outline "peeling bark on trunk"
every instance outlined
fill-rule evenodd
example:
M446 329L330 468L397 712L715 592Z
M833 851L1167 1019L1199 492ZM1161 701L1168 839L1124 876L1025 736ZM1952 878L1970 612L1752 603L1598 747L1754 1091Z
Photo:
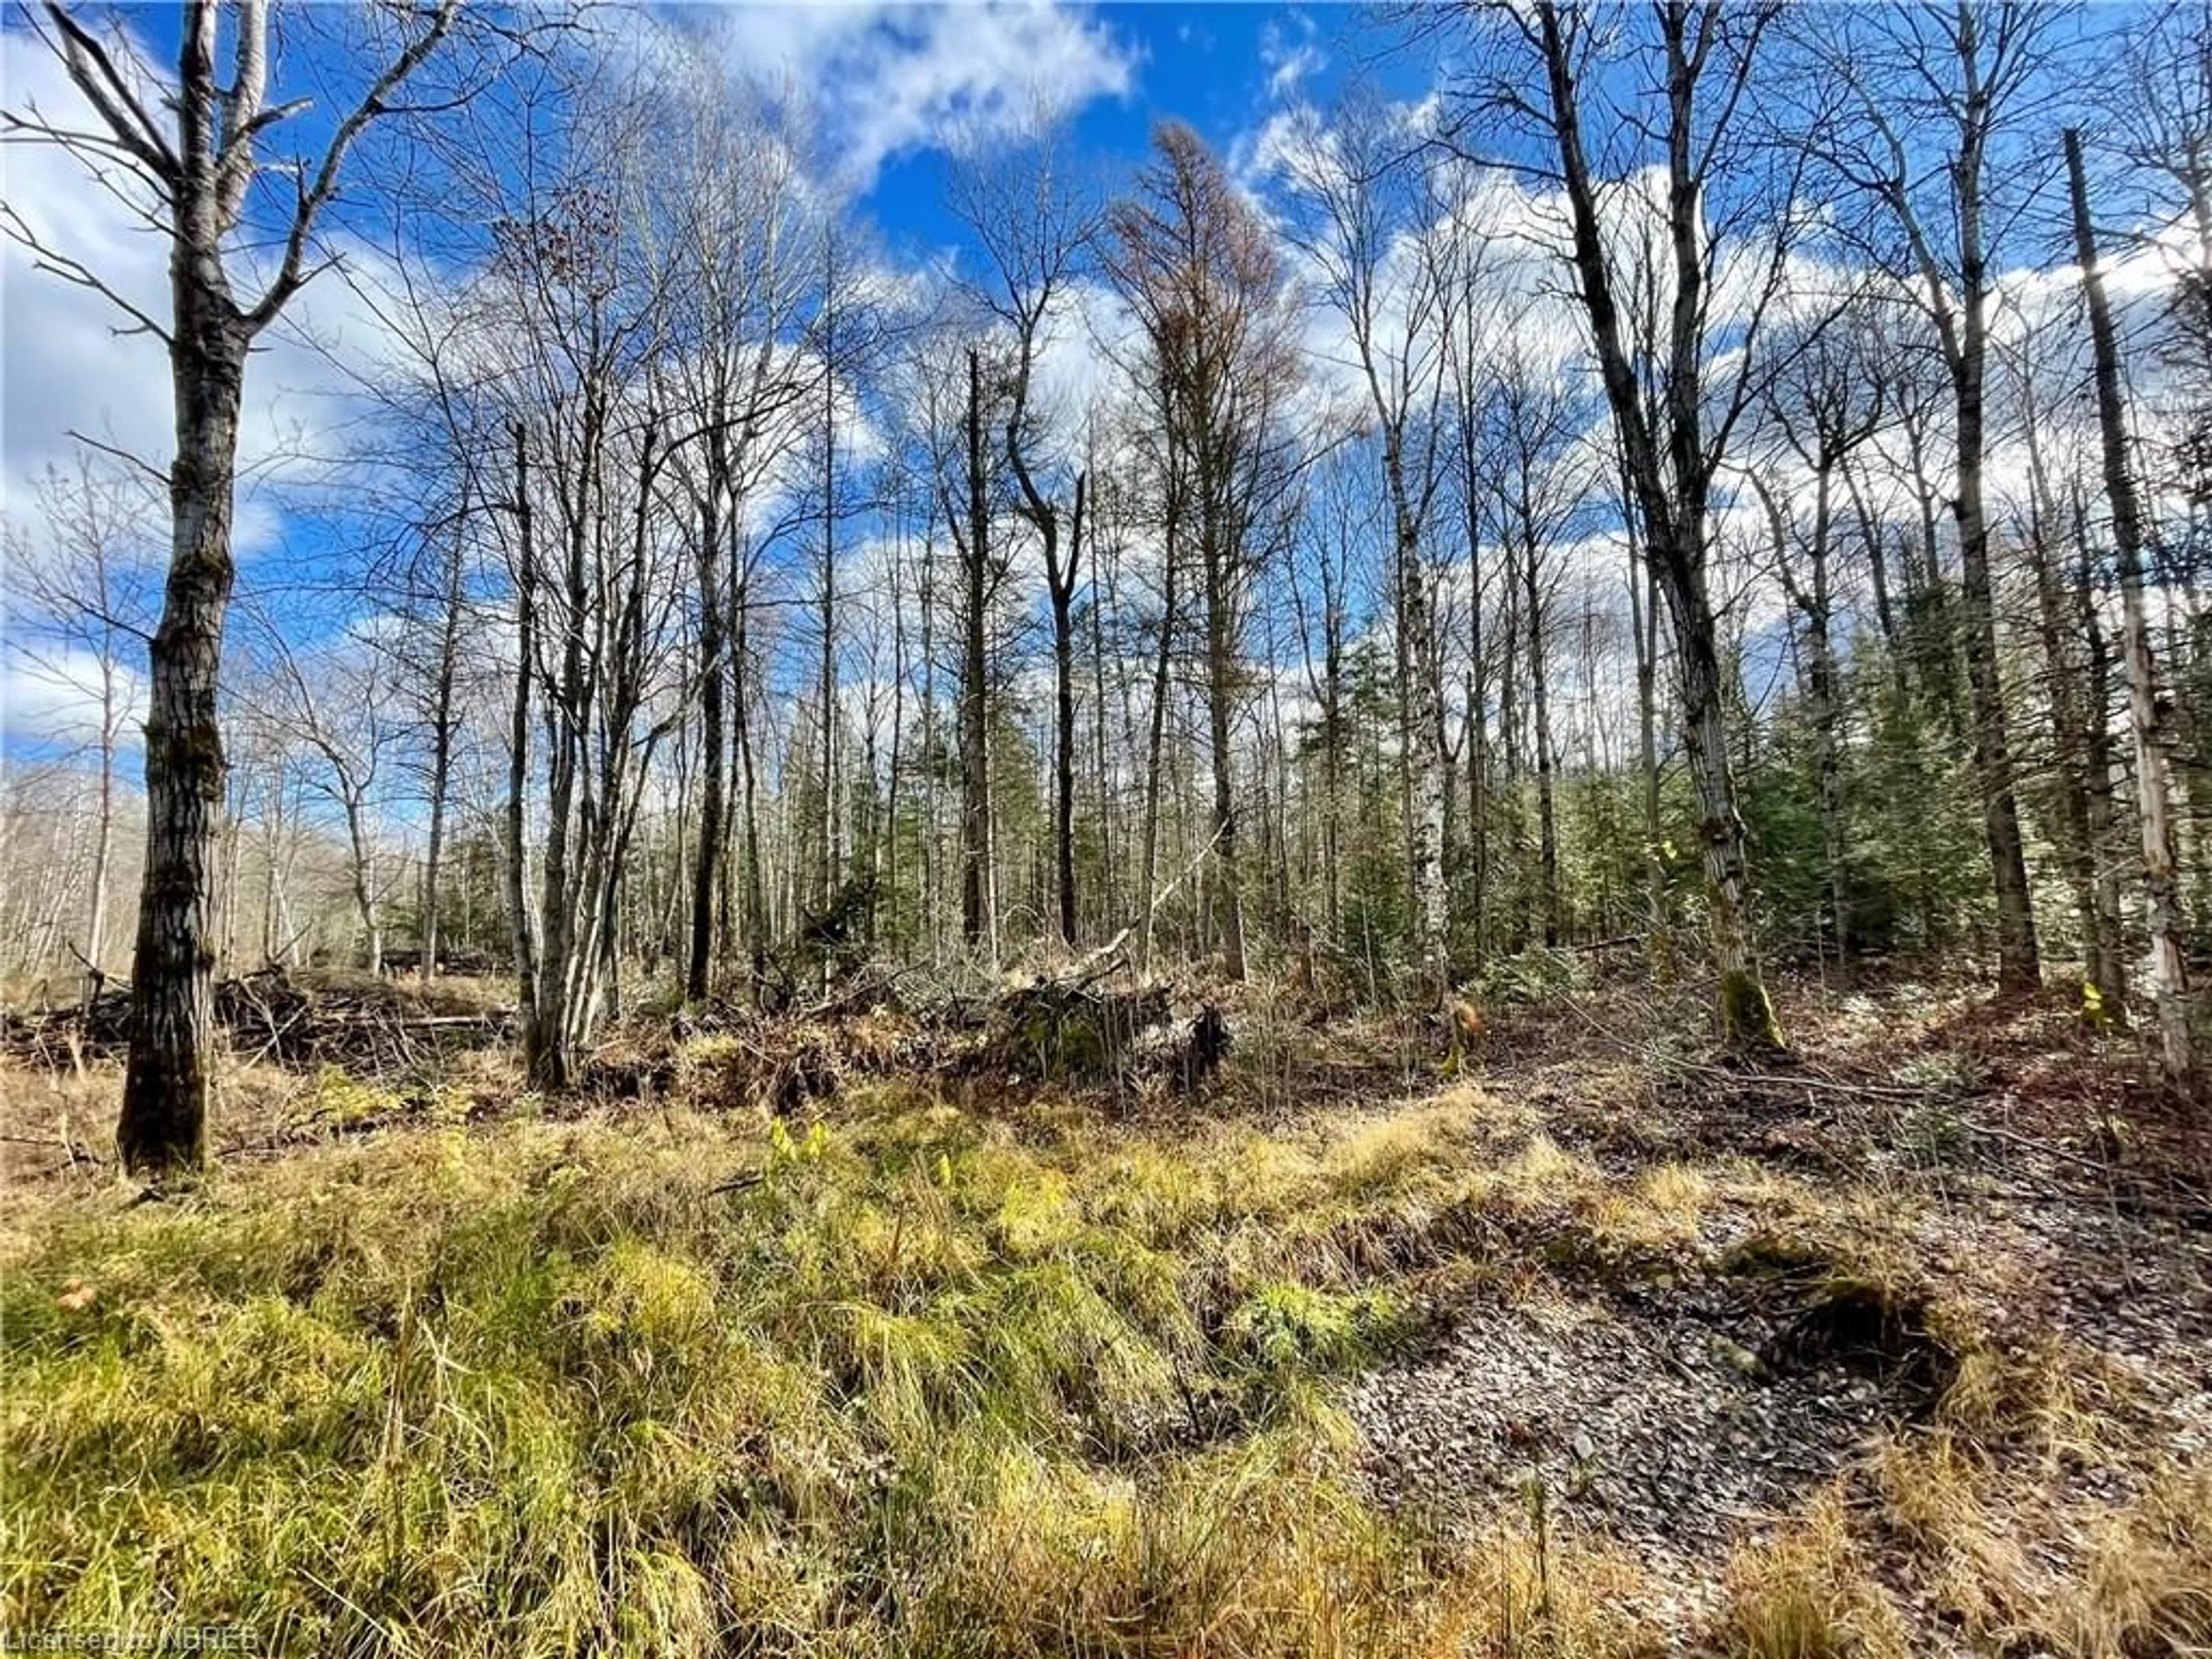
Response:
M2112 516L2113 538L2123 599L2123 650L2127 672L2161 1060L2168 1079L2178 1090L2193 1090L2199 1082L2190 1018L2185 921L2177 876L2167 765L2170 735L2158 686L2144 592L2142 524L2128 453L2126 415L2114 325L2099 264L2078 133L2069 128L2064 136L2075 244L2092 327L2103 465Z
M170 474L173 538L162 615L150 653L150 708L145 725L147 844L132 980L132 1036L117 1137L121 1162L131 1170L154 1172L203 1164L214 1085L215 1036L212 1002L212 851L224 795L225 760L217 708L222 641L235 572L230 547L238 426L248 336L230 301L218 253L220 234L209 202L205 223L180 225L171 268L177 332L172 356L177 447Z

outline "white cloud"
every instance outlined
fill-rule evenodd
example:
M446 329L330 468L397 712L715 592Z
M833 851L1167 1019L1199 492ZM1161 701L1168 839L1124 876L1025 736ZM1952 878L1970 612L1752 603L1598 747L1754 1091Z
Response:
M1316 42L1317 27L1310 15L1295 10L1289 15L1290 28L1272 21L1262 30L1260 44L1261 64L1268 72L1268 91L1277 100L1295 97L1304 82L1328 67L1328 57Z
M899 6L867 0L865 3L732 7L718 19L728 58L736 72L807 88L820 101L824 134L847 181L865 191L887 160L933 144L987 142L1025 122L1035 110L1066 113L1100 96L1125 96L1133 89L1137 56L1108 26L1085 12L1032 0L989 0L972 5Z
M0 660L0 737L8 742L70 748L98 743L102 727L101 666L98 654L83 647L59 643L35 647L20 640L11 640ZM142 677L128 666L118 665L116 689L119 745L135 748L138 714L144 703Z
M100 294L41 270L33 251L12 238L0 240L0 327L6 349L0 491L19 502L51 464L69 470L75 430L161 468L173 453L173 406L167 356L161 341L146 333L125 334L131 319ZM325 275L295 300L286 323L264 335L249 362L240 433L238 551L246 557L272 540L282 493L307 481L341 448L352 378L332 356L359 357L388 349L380 327L339 277ZM53 146L14 143L6 150L7 201L34 240L91 270L126 302L159 320L168 312L168 240L133 208L146 206L143 189L121 199L92 182L78 161ZM49 51L21 30L0 33L0 104L19 112L33 106L58 125L90 129L97 124Z
M1102 283L1085 280L1071 284L1056 314L1048 319L1036 368L1036 398L1054 428L1070 430L1080 428L1088 414L1103 409L1121 386L1117 360L1130 360L1134 350L1137 320L1115 290Z

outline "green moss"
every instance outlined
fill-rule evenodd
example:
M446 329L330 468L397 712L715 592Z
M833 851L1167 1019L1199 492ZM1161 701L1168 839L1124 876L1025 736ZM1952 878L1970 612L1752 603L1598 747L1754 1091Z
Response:
M1724 969L1720 977L1719 993L1723 1046L1732 1051L1753 1053L1779 1051L1785 1046L1765 988L1757 974L1747 969Z

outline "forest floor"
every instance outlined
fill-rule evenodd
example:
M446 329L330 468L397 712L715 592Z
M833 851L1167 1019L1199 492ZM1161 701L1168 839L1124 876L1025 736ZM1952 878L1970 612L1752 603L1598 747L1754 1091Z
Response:
M149 1200L100 1161L118 1086L112 1063L0 1069L0 1340L4 1346L0 1632L252 1630L262 1652L944 1655L2059 1656L2136 1659L2212 1649L2212 1159L2142 1082L2129 1039L2087 1032L2063 999L1996 1005L1963 988L1891 981L1851 995L1788 987L1791 1062L1747 1072L1702 1059L1697 1000L1599 989L1492 1013L1486 1052L1452 1075L1418 1036L1388 1024L1317 1020L1257 993L1230 1006L1237 1049L1205 1093L1073 1091L934 1064L907 1022L865 1014L797 1040L831 1071L787 1117L762 1109L759 1031L678 1036L645 1022L610 1045L583 1100L529 1097L502 1046L455 1055L402 1087L319 1068L241 1066L228 1084L212 1176Z

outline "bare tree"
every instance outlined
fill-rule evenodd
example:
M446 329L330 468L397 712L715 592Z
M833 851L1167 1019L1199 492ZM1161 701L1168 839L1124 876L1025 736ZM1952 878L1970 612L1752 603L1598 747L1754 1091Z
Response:
M1001 438L1005 460L1016 488L1015 510L1039 538L1052 621L1055 691L1054 756L1054 837L1058 925L1063 942L1072 947L1077 940L1078 909L1074 853L1074 599L1080 577L1085 482L1082 469L1053 451L1050 428L1065 413L1043 407L1037 380L1040 353L1049 344L1095 228L1095 210L1073 185L1063 161L1064 132L1041 113L1020 141L994 143L987 157L977 141L954 181L955 206L981 249L989 270L978 295L988 313L1011 336L1011 360Z
M378 830L387 805L380 779L398 732L390 712L394 703L389 659L366 642L341 636L325 648L309 653L294 650L272 629L263 629L273 659L273 696L260 714L314 758L301 773L307 785L339 812L346 836L351 896L362 933L364 965L370 973L381 972L384 950L383 906L389 883L378 858Z
M1171 122L1155 131L1155 160L1140 175L1139 191L1110 209L1109 269L1143 330L1164 411L1164 441L1183 451L1205 603L1207 712L1212 763L1216 937L1227 977L1241 981L1247 969L1232 732L1240 697L1239 653L1251 582L1265 546L1264 522L1279 504L1290 465L1282 441L1283 401L1298 374L1284 271L1267 228L1193 131Z
M729 776L734 726L747 700L743 654L732 648L738 607L750 602L764 545L762 503L796 453L806 429L801 410L819 401L826 359L807 347L821 319L823 217L805 185L805 131L774 88L729 82L719 60L683 61L665 87L663 184L653 197L672 267L668 362L661 368L661 394L684 441L671 459L672 478L688 499L696 574L698 679L702 748L684 979L686 997L697 1000L709 993L719 921L729 914L723 887L733 825Z
M959 571L957 613L962 625L957 699L961 794L960 833L963 939L969 950L987 950L994 960L998 948L990 780L990 624L1008 573L1004 552L994 549L993 516L994 452L987 439L991 416L981 346L970 343L965 349L966 382L957 457L948 443L938 446L936 472L941 511L953 542ZM957 500L951 485L957 471L963 489Z
M1781 1040L1756 959L1746 835L1735 804L1721 657L1708 576L1711 507L1716 476L1758 384L1759 331L1794 240L1796 180L1787 161L1775 180L1745 136L1752 80L1778 8L1666 0L1653 8L1648 27L1541 0L1498 17L1498 39L1514 68L1481 86L1480 105L1536 132L1565 190L1571 262L1634 498L1642 546L1672 618L1684 705L1684 740L1697 797L1715 950L1720 965L1723 1038L1732 1047L1773 1047ZM1646 337L1631 331L1641 309L1623 306L1634 274L1623 269L1613 225L1619 214L1650 213L1664 228L1664 321ZM1663 186L1644 204L1636 179L1604 178L1596 160L1623 135L1650 133L1662 154ZM1665 88L1656 119L1618 106L1621 81L1640 70ZM1749 252L1741 295L1721 297L1722 261L1737 252L1737 234ZM1635 145L1612 158L1623 173L1645 158ZM1715 182L1740 168L1734 191L1719 197ZM1721 306L1735 308L1723 331Z
M1852 455L1869 441L1886 417L1881 341L1868 309L1871 298L1862 291L1815 307L1803 322L1803 340L1765 390L1765 412L1771 434L1810 478L1812 498L1807 514L1781 482L1769 476L1765 458L1751 462L1747 474L1769 518L1778 577L1797 617L1814 740L1818 798L1823 832L1829 928L1839 967L1847 962L1850 947L1850 840L1842 775L1844 704L1834 631L1836 605L1835 553L1838 482Z
M1828 164L1894 234L1887 239L1869 231L1863 242L1904 284L1934 328L1952 390L1955 473L1952 507L1959 539L1966 660L1972 714L1972 743L1997 905L2000 986L2008 990L2032 989L2039 981L2039 957L2017 801L2010 735L2000 670L1985 488L1990 312L1996 291L1992 257L2004 238L2005 217L2032 191L2033 161L2008 143L2050 94L2044 72L2065 10L2028 3L1954 0L1952 4L1825 13L1816 39L1827 78L1849 94L1842 117L1824 129L1821 147Z
M1592 492L1591 456L1585 441L1589 410L1577 365L1539 362L1524 346L1506 343L1493 361L1495 382L1486 403L1487 507L1494 522L1491 543L1506 556L1508 580L1517 584L1528 698L1534 726L1538 816L1538 889L1542 937L1547 946L1559 943L1563 923L1557 799L1558 745L1555 740L1549 659L1554 599L1563 575L1559 545L1573 533ZM1525 313L1519 327L1508 329L1509 338L1527 334L1531 325Z
M34 26L91 110L90 127L65 124L28 108L1 117L9 138L59 145L139 210L172 246L170 307L161 318L141 310L67 251L39 244L12 211L7 227L32 242L45 268L101 294L167 349L175 403L176 447L167 471L174 535L162 614L149 653L150 703L145 730L148 853L134 963L132 1038L117 1142L126 1168L153 1173L204 1162L213 1076L211 860L223 791L223 752L216 707L222 635L234 577L231 541L240 419L249 350L319 268L315 236L349 153L367 128L399 105L404 87L454 28L459 0L380 15L395 35L354 103L337 111L319 155L300 157L272 272L258 292L241 297L236 282L252 269L237 242L265 143L312 100L270 100L270 16L265 0L244 0L234 8L194 0L185 5L173 83L157 95L154 74L120 34L102 34L50 0ZM226 63L218 68L218 21L230 17Z
M1450 748L1439 675L1442 653L1424 545L1442 477L1439 410L1446 382L1443 319L1449 300L1443 264L1420 253L1417 243L1432 230L1420 219L1437 206L1404 151L1407 142L1371 88L1350 94L1326 126L1310 108L1290 155L1293 236L1314 270L1322 298L1344 320L1381 444L1382 474L1392 518L1392 578L1399 602L1398 637L1403 750L1408 781L1407 850L1419 979L1426 999L1440 1006L1450 989L1446 828Z
M503 515L521 645L512 721L509 799L510 884L526 870L525 823L534 815L544 823L541 893L534 937L520 894L513 889L526 1064L538 1087L566 1087L598 1020L615 1001L626 864L655 751L681 722L690 701L675 619L684 589L667 501L670 459L694 434L673 429L654 371L665 348L675 266L641 211L651 173L642 101L619 82L569 91L555 118L569 149L565 165L518 177L494 165L474 174L494 234L477 307L485 374L509 429L515 468ZM543 808L531 799L529 754L534 704L543 732Z
M2101 272L2078 131L2068 129L2064 141L2075 247L2091 324L2103 467L2123 600L2123 653L2127 671L2162 1061L2168 1078L2178 1088L2193 1088L2197 1080L2188 990L2185 922L2178 882L2166 761L2168 739L2150 636L2144 591L2143 526L2133 477L2116 330Z
M44 678L86 696L94 710L97 776L92 860L84 919L70 943L83 967L86 1000L97 997L106 981L118 811L117 769L131 691L150 632L143 584L135 578L145 562L139 554L156 514L151 493L133 471L81 445L70 473L51 468L36 489L45 544L12 549L11 562L20 594L40 612L28 629L19 611L16 650Z

